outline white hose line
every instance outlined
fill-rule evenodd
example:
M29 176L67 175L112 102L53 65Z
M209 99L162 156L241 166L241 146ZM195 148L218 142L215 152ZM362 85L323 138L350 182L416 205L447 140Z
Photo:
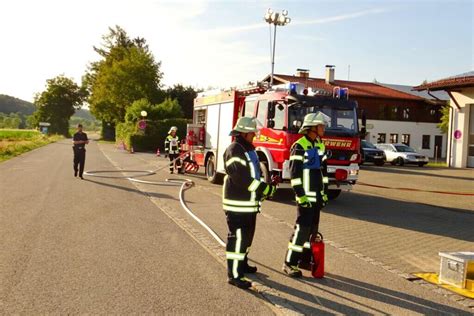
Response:
M205 223L190 210L186 203L184 199L184 192L194 186L194 182L191 180L187 179L182 182L182 183L179 194L180 202L184 210L194 219L210 233L210 234L221 246L226 247L226 243ZM175 181L177 182L179 180L168 180L171 182Z
M136 179L132 177L127 178L127 179L133 182L137 182L138 183L154 185L167 186L179 186L180 184L167 181L149 181Z
M141 182L137 180L130 180L135 178L148 176L156 174L157 172L169 167L169 163L164 165L154 170L129 170L123 169L125 170L97 170L85 171L83 174L91 177L106 178L127 179L132 181ZM138 175L131 176L129 175L118 176L104 175L99 175L108 173L138 173ZM153 184L157 185L159 182L152 182L144 181L140 183L149 184ZM182 157L179 156L170 162L173 163ZM171 185L169 184L163 184L164 185Z
M141 177L148 176L156 174L156 172L148 170L92 170L90 171L84 171L83 175L92 177L105 178L126 179L133 178L129 176L131 175L120 175L116 176L110 175L102 175L100 174L115 173L138 173L138 175L134 175L133 177Z
M83 174L92 177L108 178L127 179L130 181L138 183L153 185L172 186L181 185L179 196L180 201L181 205L186 212L197 222L209 232L210 234L221 246L226 247L226 243L204 222L200 218L195 215L187 205L184 199L184 192L194 186L194 182L189 179L166 179L166 181L149 181L136 179L137 177L141 177L148 176L156 174L156 172L168 167L170 165L166 165L155 170L150 171L144 170L99 170L87 171ZM117 172L126 173L143 173L132 177L128 176L115 176L99 175L105 173L119 173ZM173 162L180 158L173 159Z

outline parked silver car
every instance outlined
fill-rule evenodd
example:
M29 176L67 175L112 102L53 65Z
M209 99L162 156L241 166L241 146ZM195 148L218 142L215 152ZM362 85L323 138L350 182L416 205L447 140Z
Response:
M386 157L386 161L391 163L393 165L399 164L401 166L405 164L415 164L422 167L429 162L427 157L418 153L412 148L404 144L389 144L376 144L376 147L384 151Z

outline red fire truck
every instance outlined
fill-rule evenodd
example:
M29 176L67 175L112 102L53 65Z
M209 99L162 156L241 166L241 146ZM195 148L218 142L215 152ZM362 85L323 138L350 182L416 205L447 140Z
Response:
M336 87L332 94L322 90L314 91L307 89L299 83L274 86L270 89L255 87L226 91L209 91L200 93L194 101L193 124L188 125L187 148L190 152L190 158L205 169L206 177L213 183L220 183L224 175L223 153L232 140L229 134L239 116L256 117L262 126L254 142L260 161L262 173L267 182L273 175L277 175L286 182L290 181L289 164L290 147L301 135L297 133L306 114L321 111L331 118L323 138L330 155L328 160L329 186L329 197L334 200L341 192L350 190L357 180L361 158L360 149L359 127L357 113L357 102L348 99L348 90Z

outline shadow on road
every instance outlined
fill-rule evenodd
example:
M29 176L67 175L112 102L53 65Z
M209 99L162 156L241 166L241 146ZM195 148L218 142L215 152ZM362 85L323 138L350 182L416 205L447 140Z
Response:
M463 310L441 304L405 293L393 290L387 288L329 273L325 273L325 278L321 279L315 279L311 277L304 277L300 279L294 279L299 283L313 287L319 292L324 292L330 295L337 297L337 301L321 297L296 288L292 288L269 279L268 276L262 273L258 273L259 278L265 279L264 283L268 286L280 291L326 308L343 314L352 315L370 315L374 314L391 315L382 310L372 307L371 305L362 303L361 300L356 300L345 296L340 292L347 292L352 297L356 296L368 300L378 301L390 305L397 307L401 307L410 311L425 315L432 314L472 315ZM301 311L312 314L318 313L334 315L333 313L316 309L314 307L290 301L290 305L295 305ZM281 275L287 276L280 271L256 261L251 260L255 263ZM363 311L359 309L341 303L343 300L362 307L370 312Z
M449 209L412 202L406 202L382 197L367 195L351 192L344 192L337 200L331 201L328 206L323 209L324 213L395 227L436 235L474 242L474 235L471 230L465 227L474 221L474 212L471 210L450 208ZM278 193L272 201L295 207L294 196L292 189L279 189Z
M311 284L314 288L334 294L323 286L369 299L378 301L395 306L398 306L420 314L429 315L445 313L457 315L472 315L463 310L441 304L402 292L393 290L364 282L347 278L342 276L327 273L324 279L305 278L303 283Z
M86 181L94 183L98 185L109 187L129 192L136 193L142 195L148 195L152 197L159 198L164 198L169 199L176 200L178 199L167 194L163 194L152 192L141 191L137 189L128 187L126 186L122 186L109 183L102 182L88 178L86 178L82 181Z
M352 192L348 192L341 196L322 211L326 213L344 217L410 230L468 241L474 242L474 236L471 229L465 227L474 221L474 212L469 213L469 210L457 209L450 211L446 209L422 204L389 199L389 198L367 195Z

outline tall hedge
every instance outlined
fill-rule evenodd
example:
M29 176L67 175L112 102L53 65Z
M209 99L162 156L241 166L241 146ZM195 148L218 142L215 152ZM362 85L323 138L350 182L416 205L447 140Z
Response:
M135 151L148 152L156 152L157 148L160 148L160 152L164 150L164 142L169 130L171 126L176 126L178 130L177 134L180 139L184 139L186 132L186 125L191 121L184 119L164 119L166 120L152 121L147 121L147 125L144 132L138 129L137 124L133 123L119 123L116 127L116 143L120 145L123 141L128 151L132 146Z

